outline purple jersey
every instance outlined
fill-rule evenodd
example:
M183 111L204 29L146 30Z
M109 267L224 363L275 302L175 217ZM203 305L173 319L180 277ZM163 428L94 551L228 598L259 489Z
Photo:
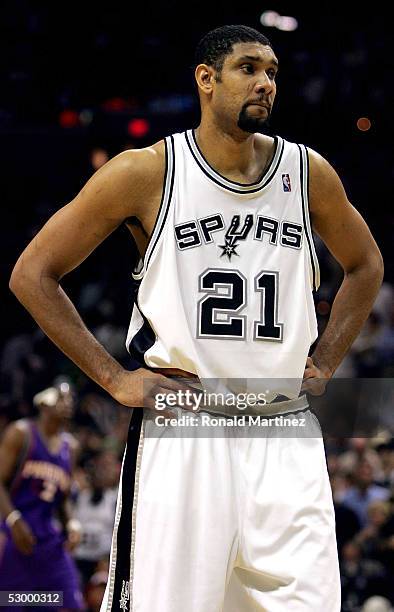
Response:
M61 445L59 451L55 454L51 453L43 441L34 421L29 421L29 445L25 459L10 487L10 494L13 505L22 513L23 519L27 522L38 539L44 539L61 534L54 522L55 514L65 495L69 491L71 480L71 451L67 433L61 434Z

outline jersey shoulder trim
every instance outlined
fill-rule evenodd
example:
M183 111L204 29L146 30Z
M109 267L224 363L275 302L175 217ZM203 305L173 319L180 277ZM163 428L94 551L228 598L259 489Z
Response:
M144 257L140 260L132 275L135 280L141 280L144 275L161 234L167 217L173 191L175 170L175 163L174 140L172 135L164 139L165 145L165 170L162 195L158 213L152 233L148 243Z
M320 285L320 271L311 224L309 201L309 157L305 145L297 145L300 157L300 178L302 205L302 213L310 260L312 280L312 290L317 291Z

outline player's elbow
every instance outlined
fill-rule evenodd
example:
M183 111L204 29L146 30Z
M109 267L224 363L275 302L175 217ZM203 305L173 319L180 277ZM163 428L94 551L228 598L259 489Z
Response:
M379 286L382 284L384 276L384 263L382 255L378 249L378 253L376 259L375 265L375 269L378 281L379 281Z
M380 251L377 247L374 252L370 254L368 258L367 263L368 276L374 285L379 288L383 282L384 272L384 264L382 256Z
M362 282L365 287L371 292L377 293L383 281L384 273L384 264L382 256L377 246L362 255L364 256L356 263L344 270L346 276L352 277L356 276L358 278L358 282Z
M12 293L18 297L18 293L19 293L23 285L23 278L25 274L21 261L21 257L20 257L14 267L11 274L9 281L9 287Z
M33 286L39 284L40 272L37 265L32 262L29 263L25 260L23 252L22 254L16 263L12 271L9 282L9 287L12 293L23 303L25 295L30 293Z

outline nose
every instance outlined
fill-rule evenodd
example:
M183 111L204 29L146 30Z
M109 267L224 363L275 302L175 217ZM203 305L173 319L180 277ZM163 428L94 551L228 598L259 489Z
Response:
M256 81L255 90L257 94L259 94L263 93L268 94L272 93L272 92L274 88L274 81L270 79L266 72L262 72L259 76L258 80Z

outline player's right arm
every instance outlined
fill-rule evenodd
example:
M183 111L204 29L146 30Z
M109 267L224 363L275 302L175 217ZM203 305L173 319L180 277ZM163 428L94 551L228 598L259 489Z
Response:
M61 278L80 264L100 243L130 216L136 216L145 225L151 225L152 209L160 198L164 177L165 159L163 142L151 148L121 153L102 167L87 183L75 199L55 213L22 253L15 266L10 281L10 288L52 341L92 379L121 403L130 406L142 406L142 376L150 375L155 378L155 382L166 387L173 385L166 377L140 369L134 373L125 371L88 330L74 306L60 285Z
M23 447L26 435L26 429L22 421L10 424L5 430L0 445L0 515L4 518L8 517L16 509L12 503L11 498L7 489L7 484L10 480L14 472L19 457ZM10 529L13 540L18 550L24 554L32 554L36 539L29 526L24 520L23 516L14 522Z

